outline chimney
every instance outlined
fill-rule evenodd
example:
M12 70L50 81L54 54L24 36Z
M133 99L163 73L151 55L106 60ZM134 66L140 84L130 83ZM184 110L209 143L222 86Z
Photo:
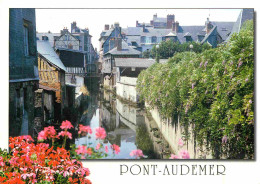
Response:
M212 23L208 20L210 19L208 17L207 20L205 24L206 26L206 34L208 34L213 27Z
M176 34L179 30L179 22L177 21L175 22L173 22L172 25L172 32L173 30Z
M109 30L109 24L105 24L105 29L103 30Z
M157 14L154 14L153 16L153 20L155 20L157 18Z
M175 21L175 15L173 14L171 15L167 15L167 29L171 29L173 21L174 23Z
M61 29L61 34L69 33L68 32L68 31L67 27L64 27L62 31Z
M76 21L73 21L73 23L71 23L71 31L72 33L74 29L75 32L76 26Z
M145 23L142 24L143 32L145 32Z
M137 20L136 22L136 27L140 26L139 25L139 22Z
M117 22L115 22L114 25L115 29L117 27L119 27L119 23Z
M117 40L117 50L120 51L122 50L122 38L117 38L116 42Z

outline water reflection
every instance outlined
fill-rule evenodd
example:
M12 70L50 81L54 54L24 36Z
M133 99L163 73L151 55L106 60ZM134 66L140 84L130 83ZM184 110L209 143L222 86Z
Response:
M90 94L84 102L82 110L82 114L80 118L80 123L84 125L88 125L94 130L98 127L104 127L107 133L107 137L104 142L104 146L110 147L110 145L115 144L120 145L120 151L118 155L114 155L110 149L110 151L105 159L132 159L129 154L133 150L138 149L142 149L145 155L149 158L156 158L159 156L154 153L154 147L148 131L147 127L145 123L145 118L143 110L137 107L134 107L124 103L118 99L111 93L105 91L101 91L97 90L99 85L95 86L98 82L87 84ZM75 140L76 145L91 144L94 148L98 142L93 135L79 138Z

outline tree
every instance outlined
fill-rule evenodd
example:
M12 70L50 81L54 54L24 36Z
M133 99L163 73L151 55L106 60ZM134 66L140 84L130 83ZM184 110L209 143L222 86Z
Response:
M163 59L167 59L174 56L175 53L180 52L191 51L190 46L192 43L193 47L192 51L196 53L200 53L205 50L211 49L211 46L208 44L204 43L203 45L197 42L186 42L182 44L181 44L178 42L173 42L172 40L168 40L160 43L160 46L158 50L160 58ZM149 55L153 58L155 58L156 54L157 51L155 46L151 49L151 53L149 50ZM148 53L145 50L145 53L143 53L143 58L145 54L146 57Z

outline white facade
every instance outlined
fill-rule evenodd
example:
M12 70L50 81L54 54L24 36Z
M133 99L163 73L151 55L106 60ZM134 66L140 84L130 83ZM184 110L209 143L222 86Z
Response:
M136 103L138 102L139 97L136 91L136 84L137 78L129 77L120 77L120 79L116 84L116 94L126 100Z

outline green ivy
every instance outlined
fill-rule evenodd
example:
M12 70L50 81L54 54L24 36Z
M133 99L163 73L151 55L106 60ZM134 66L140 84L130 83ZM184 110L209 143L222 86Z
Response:
M182 126L188 126L193 125L193 130L196 135L196 139L199 145L205 144L205 140L211 143L207 145L213 150L213 157L218 158L224 157L231 158L254 158L254 42L253 21L246 21L243 26L239 34L233 34L229 42L218 47L219 48L205 50L201 53L189 52L176 53L166 64L155 64L146 70L142 71L138 77L137 85L137 89L141 96L141 99L145 100L152 108L156 107L163 118L170 118L174 120L179 114ZM227 138L227 142L222 142L223 137Z

